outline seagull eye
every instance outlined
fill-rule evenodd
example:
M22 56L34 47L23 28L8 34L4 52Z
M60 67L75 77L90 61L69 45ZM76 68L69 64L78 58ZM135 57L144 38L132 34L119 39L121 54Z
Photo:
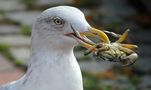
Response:
M57 25L62 25L63 24L63 20L61 18L57 17L53 19L53 22Z
M56 25L61 25L62 23L63 22L57 19L54 20L54 21Z

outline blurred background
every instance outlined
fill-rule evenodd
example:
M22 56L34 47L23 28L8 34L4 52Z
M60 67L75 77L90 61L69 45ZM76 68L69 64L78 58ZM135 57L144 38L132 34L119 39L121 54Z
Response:
M125 42L136 44L140 47L137 51L138 55L139 53L139 58L137 62L133 65L129 67L120 67L113 63L109 62L99 61L100 62L95 61L92 57L83 55L84 49L79 46L75 47L75 55L77 58L81 68L84 79L84 90L151 90L151 31L151 0L0 0L0 85L4 84L11 81L15 80L21 77L26 71L28 60L30 53L30 37L32 25L39 14L44 10L51 7L59 5L69 5L74 6L82 10L86 16L87 21L89 22L91 26L104 30L112 31L121 34L128 28L131 30L128 38Z

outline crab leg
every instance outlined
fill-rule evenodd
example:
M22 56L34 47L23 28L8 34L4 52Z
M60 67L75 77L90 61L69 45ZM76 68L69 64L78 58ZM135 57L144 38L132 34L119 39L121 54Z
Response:
M99 44L95 44L94 46L89 48L84 54L85 55L87 55L91 53L92 52L96 51L96 49Z
M122 35L109 31L105 30L102 32L104 32L113 36L113 37L120 38L121 36Z
M137 45L129 44L121 44L121 46L129 49L137 49L139 47Z
M93 53L94 52L98 49L94 47L94 46L82 41L79 41L83 47L87 48L88 49L92 49Z
M127 37L128 35L129 29L127 29L116 42L119 43L123 42Z
M118 49L126 53L126 54L130 54L135 52L134 51L130 49L123 47L121 47Z
M94 45L95 43L89 39L84 35L83 36L84 40L89 43L89 44Z

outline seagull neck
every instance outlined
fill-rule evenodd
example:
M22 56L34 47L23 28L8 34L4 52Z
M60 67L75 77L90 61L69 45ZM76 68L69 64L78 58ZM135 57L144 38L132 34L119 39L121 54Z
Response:
M63 61L62 58L64 58L68 60L69 59L70 61L71 58L66 58L66 56L69 57L76 58L74 57L73 48L65 49L61 49L61 50L54 48L56 47L49 48L51 47L47 48L43 48L42 50L42 48L38 50L34 49L36 50L32 50L29 64L29 68L33 65L35 65L40 64L38 65L44 67L42 65L50 63L58 62L62 62Z
M30 87L30 86L35 88L30 89L33 90L70 90L83 90L82 78L80 69L78 64L74 56L73 52L73 48L69 48L71 49L58 50L60 49L53 51L46 49L42 49L38 51L40 52L32 52L31 59L29 66L29 67L25 76L24 83L23 81L24 86ZM31 85L35 85L36 86L31 86ZM28 90L30 90L29 88Z

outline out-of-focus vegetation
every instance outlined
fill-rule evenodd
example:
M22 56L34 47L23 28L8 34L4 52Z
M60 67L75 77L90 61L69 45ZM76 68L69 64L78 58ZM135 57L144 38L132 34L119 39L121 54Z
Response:
M25 5L27 5L25 6L29 9L33 7L37 0L19 0L19 2Z
M100 90L99 85L98 87L98 82L99 82L98 78L97 78L93 75L89 73L85 72L82 73L84 81L83 84L84 82L84 90Z
M0 44L0 52L9 59L11 60L15 60L14 59L10 52L9 51L9 47L11 46L4 44Z
M13 64L20 68L24 70L26 70L27 69L25 65L21 62L19 61L21 60L16 60L10 52L10 46L6 44L0 43L0 50L1 54L3 54L6 58L7 56L7 59L11 61L13 63L15 63Z
M16 21L10 19L6 16L4 11L0 11L0 24L7 24L20 25L20 23Z
M32 35L31 34L31 30L32 28L28 26L21 26L21 34L28 36Z

